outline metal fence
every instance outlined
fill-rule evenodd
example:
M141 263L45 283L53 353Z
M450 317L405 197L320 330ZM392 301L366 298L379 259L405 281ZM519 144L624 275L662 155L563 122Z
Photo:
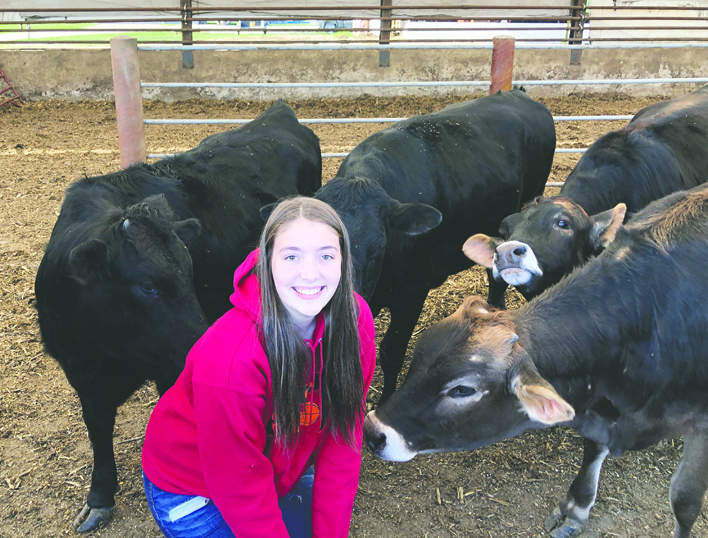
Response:
M377 0L367 4L351 6L341 2L337 5L299 6L278 5L207 7L193 6L191 0L175 0L175 8L96 8L0 9L0 45L108 46L110 37L119 33L132 33L143 44L177 43L191 45L235 43L256 45L283 43L326 43L335 39L349 43L490 43L495 35L502 33L514 35L519 42L533 43L556 42L579 45L594 43L651 42L656 43L708 42L708 6L682 6L622 5L622 0L616 0L614 5L588 5L588 0L566 0L568 5L518 2L514 5L391 5L391 0ZM13 14L17 20L2 20L4 14Z

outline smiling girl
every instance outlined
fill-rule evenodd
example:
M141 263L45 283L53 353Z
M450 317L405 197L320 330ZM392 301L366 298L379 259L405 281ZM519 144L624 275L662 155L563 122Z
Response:
M235 274L232 308L208 330L189 353L183 373L157 404L148 424L142 458L146 493L151 511L163 533L170 537L347 537L359 477L365 397L373 375L375 361L374 324L367 304L353 290L353 273L348 236L340 219L330 206L313 198L297 197L279 203L269 217L262 234L259 249L251 253Z

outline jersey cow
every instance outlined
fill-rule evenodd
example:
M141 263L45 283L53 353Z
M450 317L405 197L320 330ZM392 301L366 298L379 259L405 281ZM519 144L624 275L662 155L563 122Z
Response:
M321 184L321 157L318 139L311 130L300 125L292 110L281 101L241 128L212 135L188 152L149 165L139 164L109 175L81 179L69 187L36 277L35 287L40 328L46 350L58 361L79 397L94 456L91 486L86 505L74 524L81 532L91 530L112 515L117 478L112 439L117 408L148 379L155 380L159 393L164 393L178 377L189 349L213 321L228 309L234 270L256 243L263 224L259 212L261 206L293 193L312 195Z
M519 213L509 216L502 223L499 231L501 239L478 234L470 238L463 248L471 259L492 269L494 278L512 285L527 299L534 297L606 247L627 213L635 213L651 202L676 191L692 188L708 181L708 85L696 92L676 99L653 104L639 111L628 125L621 129L604 135L591 145L568 177L558 196L533 200Z
M369 302L375 316L384 306L390 309L391 321L378 351L384 376L383 402L394 392L409 341L430 289L440 286L448 276L472 266L459 249L470 233L495 231L504 217L519 210L522 204L542 192L551 168L555 145L555 130L551 114L543 104L534 101L519 89L449 106L439 112L402 121L367 138L350 153L341 165L335 178L326 183L315 195L336 209L345 223L351 239L357 289ZM490 297L496 300L494 284L491 278Z
M619 230L613 243L599 256L517 311L493 311L481 298L469 297L455 314L434 325L420 337L406 381L384 406L369 414L365 427L366 441L375 454L388 461L408 461L418 453L475 449L532 429L561 424L574 428L585 440L582 466L564 499L545 523L554 538L576 537L585 525L596 497L600 469L605 456L648 447L662 439L684 436L684 457L671 482L670 499L675 519L674 538L687 538L701 508L708 483L708 367L705 336L708 325L708 279L704 254L708 248L708 186L702 186L654 201Z

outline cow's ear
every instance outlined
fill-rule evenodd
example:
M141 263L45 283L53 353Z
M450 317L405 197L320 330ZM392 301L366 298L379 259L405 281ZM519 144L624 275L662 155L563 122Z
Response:
M465 255L474 262L487 268L493 268L493 263L496 247L503 242L501 239L493 238L483 234L476 234L467 239L462 248Z
M265 223L268 219L273 210L277 204L277 202L273 203L262 206L260 210L260 216Z
M465 298L463 302L451 316L452 317L461 320L470 319L477 316L489 314L490 308L486 300L480 296L473 295Z
M202 229L201 220L194 218L184 220L173 223L173 230L183 243L188 247L189 247L193 240L200 235Z
M539 373L530 357L516 343L513 355L522 355L512 368L511 387L518 398L523 409L531 419L549 425L570 421L576 416L574 410Z
M614 240L620 226L623 222L626 214L626 204L620 203L614 208L598 214L591 217L593 223L590 235L592 244L598 249L604 249Z
M392 227L401 232L410 235L419 235L437 227L442 221L442 213L433 207L429 205L418 203L397 203L391 212L391 221Z
M108 259L108 248L105 242L98 239L93 239L84 242L73 248L70 252L68 258L71 270L71 277L76 281L82 285L86 285L93 276L99 274L102 269L106 267Z

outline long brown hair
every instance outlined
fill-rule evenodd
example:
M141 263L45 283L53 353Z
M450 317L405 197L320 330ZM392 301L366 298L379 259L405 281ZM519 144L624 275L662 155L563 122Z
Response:
M354 431L363 418L364 381L361 367L358 325L358 305L354 296L353 273L349 239L345 226L335 211L328 204L313 198L297 196L280 202L272 211L265 225L260 242L260 254L256 272L261 285L264 345L271 370L276 441L288 450L296 443L299 430L301 406L304 402L302 387L311 368L315 368L309 349L302 338L296 331L290 315L278 295L272 275L272 258L274 241L277 234L299 218L326 224L338 235L342 261L340 282L332 298L322 310L325 322L325 330L322 344L324 364L321 374L322 395L321 423L332 435L355 446Z

